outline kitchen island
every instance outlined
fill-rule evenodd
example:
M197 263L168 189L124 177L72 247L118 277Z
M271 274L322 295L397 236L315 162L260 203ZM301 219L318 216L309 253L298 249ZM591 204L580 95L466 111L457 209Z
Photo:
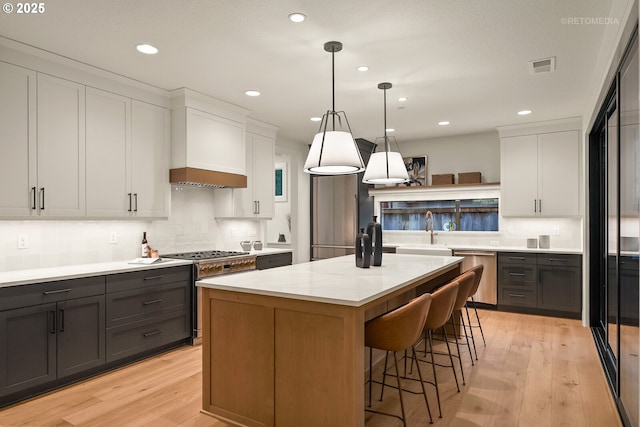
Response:
M271 269L210 278L196 283L203 288L203 411L217 417L240 425L259 426L364 426L364 324L367 319L393 309L418 294L431 291L459 274L462 257L384 254L382 266L363 269L356 267L353 255Z

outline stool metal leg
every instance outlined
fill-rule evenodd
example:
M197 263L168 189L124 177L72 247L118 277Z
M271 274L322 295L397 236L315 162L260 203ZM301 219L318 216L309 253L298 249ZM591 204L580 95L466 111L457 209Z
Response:
M430 407L426 393L426 389L425 388L423 379L417 357L416 352L414 347L412 345L412 357L413 355L411 366L413 366L413 362L415 359L419 378L427 408L430 419L430 423L433 424L433 420L432 415L430 409Z
M367 407L371 407L371 403L372 385L372 352L373 348L369 347L369 385L368 383L369 388L368 403Z
M380 396L379 401L382 401L383 399L383 394L385 385L386 377L387 366L388 356L388 352L389 354L388 350L385 354L385 359L383 373L383 379L382 383Z
M478 326L480 330L484 345L485 347L486 345L486 343L482 327L479 317L477 309L475 300L473 296L472 295L472 300L473 306L477 320Z
M472 342L475 355L475 359L478 360L477 348L476 348L474 332L473 331L474 328L471 322L469 312L468 305L469 304L465 305L465 309L467 317Z
M398 365L396 352L394 350L393 354L394 362L395 366L396 376L398 387L400 402L402 416L403 426L406 427L406 417L405 412L402 392L402 388L400 380Z
M431 356L432 368L433 370L434 382L436 390L437 401L439 410L439 417L442 418L441 401L440 403L439 388L437 378L435 362L433 350L433 345L432 332L430 329L428 332L429 344L429 348Z

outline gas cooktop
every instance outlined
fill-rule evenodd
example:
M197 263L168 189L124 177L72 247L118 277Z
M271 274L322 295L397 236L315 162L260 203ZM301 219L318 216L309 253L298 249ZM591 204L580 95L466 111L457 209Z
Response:
M246 255L250 252L231 251L217 250L208 250L206 251L200 251L163 255L163 258L168 258L188 260L207 260L211 259L231 257L235 256Z

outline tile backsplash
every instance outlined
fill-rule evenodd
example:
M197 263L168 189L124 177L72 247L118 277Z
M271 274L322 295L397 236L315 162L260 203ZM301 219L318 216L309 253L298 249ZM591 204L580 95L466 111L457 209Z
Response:
M214 214L214 190L188 187L173 187L171 215L168 220L85 220L53 221L49 220L11 221L0 221L0 271L5 271L34 268L132 259L139 256L142 233L146 231L149 245L163 254L204 249L240 250L239 241L244 240L263 240L263 223L256 220L234 220L216 221ZM18 235L26 236L28 248L18 249ZM117 244L109 244L111 233L116 233Z

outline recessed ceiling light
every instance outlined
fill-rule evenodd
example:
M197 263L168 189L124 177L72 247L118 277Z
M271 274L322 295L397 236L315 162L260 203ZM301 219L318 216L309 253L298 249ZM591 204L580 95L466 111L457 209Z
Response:
M147 44L140 44L136 46L137 50L142 53L152 55L158 53L158 49L155 47L151 45Z
M300 13L292 13L288 16L291 21L295 23L299 23L303 22L306 18L306 17L304 14Z
M397 101L404 102L408 100L408 98L406 97L401 97L397 99L399 100Z
M246 96L255 97L260 96L261 94L259 91L255 90L248 90L244 92Z
M437 125L444 126L448 125L451 123L448 121L441 121L437 123L439 124Z
M314 122L318 122L322 120L322 118L320 117L311 117L310 120Z
M393 132L396 130L393 128L387 128L386 131L389 132Z
M522 116L531 114L533 112L530 110L521 110L520 112L519 110L517 114Z
M364 72L369 70L369 67L367 66L361 66L357 67L357 70L361 72Z

